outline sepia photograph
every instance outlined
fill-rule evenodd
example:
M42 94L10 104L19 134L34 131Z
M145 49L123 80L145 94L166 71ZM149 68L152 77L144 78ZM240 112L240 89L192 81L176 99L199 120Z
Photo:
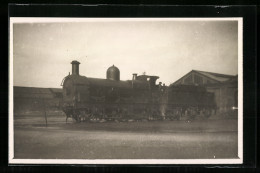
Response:
M9 28L9 158L9 164L243 164L243 77L242 36L243 18L56 18L10 17Z

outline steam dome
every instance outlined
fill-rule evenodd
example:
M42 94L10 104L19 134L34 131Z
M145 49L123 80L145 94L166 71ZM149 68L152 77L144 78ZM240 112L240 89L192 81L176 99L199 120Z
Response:
M114 65L112 66L107 69L107 74L106 72L107 79L112 80L119 81L120 79L120 73L119 69L115 66Z

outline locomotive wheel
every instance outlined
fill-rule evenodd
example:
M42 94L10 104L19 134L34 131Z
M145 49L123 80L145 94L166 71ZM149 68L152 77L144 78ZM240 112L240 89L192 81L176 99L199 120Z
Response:
M91 115L89 111L87 110L89 109L82 109L84 110L80 110L80 114L79 118L80 116L80 121L87 122L85 121L89 121Z
M180 121L181 116L182 115L178 114L176 120L179 121Z
M159 114L160 116L159 110L156 110L153 114L153 120L160 120Z
M147 121L149 120L149 118L150 110L147 108L145 108L143 112L143 116L142 120L145 121L143 120Z
M105 116L103 108L98 107L94 106L93 106L91 110L91 116L88 118L92 121L90 122L104 122L104 116Z
M171 111L169 110L168 109L165 113L165 120L170 120L171 118Z
M75 110L74 110L72 115L73 119L77 122L80 122L80 115L79 111Z
M72 111L67 109L65 109L63 110L66 115L66 125L67 123L68 118L72 117Z

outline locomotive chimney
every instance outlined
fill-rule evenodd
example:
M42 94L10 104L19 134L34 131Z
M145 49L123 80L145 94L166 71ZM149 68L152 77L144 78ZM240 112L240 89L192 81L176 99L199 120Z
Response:
M72 75L79 75L79 65L80 63L79 62L74 60L74 61L71 62L72 66Z
M132 80L136 80L137 76L137 73L133 73L133 75Z

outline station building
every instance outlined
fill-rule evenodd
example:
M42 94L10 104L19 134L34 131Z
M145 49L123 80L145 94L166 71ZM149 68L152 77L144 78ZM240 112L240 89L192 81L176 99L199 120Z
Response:
M201 71L196 70L192 70L178 80L173 83L173 85L194 85L199 86L197 85L203 86L206 88L208 92L210 92L214 93L215 97L215 101L217 106L217 112L221 113L231 111L229 110L236 109L238 105L238 75L229 75L216 73Z

